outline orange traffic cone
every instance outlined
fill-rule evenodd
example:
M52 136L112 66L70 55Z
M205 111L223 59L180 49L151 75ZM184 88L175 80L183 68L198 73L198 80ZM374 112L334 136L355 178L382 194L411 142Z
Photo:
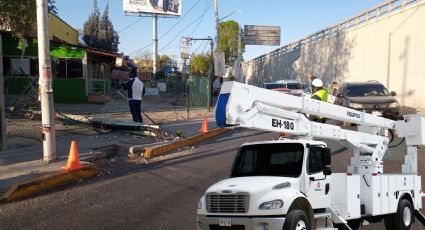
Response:
M69 153L69 155L66 167L63 167L67 170L75 170L81 168L81 164L80 163L78 150L77 141L72 141Z
M200 130L199 131L199 132L204 133L208 132L208 125L207 118L204 114L202 125Z

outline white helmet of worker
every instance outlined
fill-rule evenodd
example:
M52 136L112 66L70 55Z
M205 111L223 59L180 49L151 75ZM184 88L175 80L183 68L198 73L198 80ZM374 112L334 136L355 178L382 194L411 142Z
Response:
M322 80L321 80L317 78L312 81L312 86L318 88L324 87L323 86L323 84Z

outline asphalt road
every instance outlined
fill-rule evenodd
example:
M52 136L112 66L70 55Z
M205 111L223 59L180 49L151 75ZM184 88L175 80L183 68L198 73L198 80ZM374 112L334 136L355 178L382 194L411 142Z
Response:
M145 165L139 164L135 161L123 161L119 159L109 163L109 175L105 175L42 195L13 203L0 205L0 229L144 229L171 229L182 230L195 229L196 209L198 201L206 189L212 184L227 177L237 148L244 142L263 140L270 140L276 134L246 130L240 130L231 132L217 139L191 149L176 153L172 159L164 159ZM342 170L343 163L349 160L349 152L345 151L336 142L329 143L334 150L338 150L334 156L335 160L335 170ZM384 229L382 224L365 226L365 229ZM424 229L416 226L412 229Z

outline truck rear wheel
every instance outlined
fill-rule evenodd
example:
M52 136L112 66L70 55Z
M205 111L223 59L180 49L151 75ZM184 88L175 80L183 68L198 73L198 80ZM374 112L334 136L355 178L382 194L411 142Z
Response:
M311 228L309 221L305 212L301 210L294 210L290 212L289 213L286 218L283 228L283 230L310 230Z
M410 229L413 222L414 214L413 207L412 209L412 204L406 199L404 199L400 201L397 209L397 213L392 214L385 217L385 225L387 230L408 230Z

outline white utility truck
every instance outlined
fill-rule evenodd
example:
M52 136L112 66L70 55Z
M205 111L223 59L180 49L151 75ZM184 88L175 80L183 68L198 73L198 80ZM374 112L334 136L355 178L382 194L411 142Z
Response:
M219 182L211 186L199 202L197 212L197 229L210 230L261 230L358 229L364 220L372 223L384 220L387 229L409 229L416 218L424 224L424 217L419 211L422 207L421 177L417 172L417 151L420 146L425 144L425 117L416 114L404 116L404 120L394 121L366 113L304 97L298 97L235 82L224 82L215 110L216 121L219 127L236 125L256 129L286 133L288 137L273 141L261 141L242 145L237 154L232 168L230 178ZM382 161L389 145L388 130L394 130L399 137L404 138L407 146L405 160L400 174L385 174ZM346 173L330 173L331 152L323 140L336 140L354 152ZM334 120L358 124L358 131L347 130L335 125L312 122L303 115L308 114L325 117Z

